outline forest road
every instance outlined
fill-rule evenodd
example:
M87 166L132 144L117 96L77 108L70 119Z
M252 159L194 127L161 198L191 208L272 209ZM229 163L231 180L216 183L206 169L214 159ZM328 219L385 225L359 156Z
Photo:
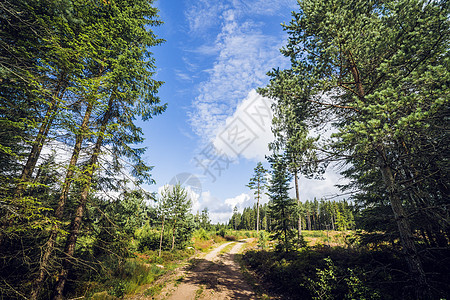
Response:
M239 264L236 260L236 256L244 245L246 241L239 241L237 242L228 242L214 249L201 258L195 258L190 266L181 272L174 284L168 284L155 299L168 299L172 300L191 299L252 299L258 299L250 286L244 279L240 270ZM224 249L229 251L222 251Z

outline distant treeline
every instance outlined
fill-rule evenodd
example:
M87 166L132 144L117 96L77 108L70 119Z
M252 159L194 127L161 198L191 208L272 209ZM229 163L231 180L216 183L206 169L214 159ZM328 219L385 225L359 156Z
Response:
M302 224L302 228L306 230L345 230L356 229L355 216L354 218L355 209L347 200L331 201L322 200L313 199L315 200L299 203L297 208L294 213L297 220L299 214ZM236 230L256 230L257 208L256 204L252 207L246 207L241 214L235 206L233 214L228 222L228 226ZM270 216L270 204L267 203L260 206L260 228L269 231L273 230L273 223Z

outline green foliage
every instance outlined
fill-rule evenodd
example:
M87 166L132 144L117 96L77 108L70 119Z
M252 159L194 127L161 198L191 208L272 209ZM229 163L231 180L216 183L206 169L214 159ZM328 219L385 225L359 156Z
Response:
M200 214L199 219L200 227L206 230L209 230L211 227L211 223L209 217L208 208L206 207L201 211L201 216Z
M273 227L272 230L272 237L278 241L277 248L278 250L287 252L292 249L294 233L291 228L294 226L293 211L296 204L289 196L288 192L290 188L291 175L288 172L286 162L282 156L274 155L269 161L272 167L271 174L271 178L269 181L268 194L270 198L269 205L270 209L269 213L272 220Z
M254 174L249 183L247 186L248 187L252 190L254 190L254 194L257 201L256 206L257 213L256 222L256 230L259 231L260 225L260 199L263 192L266 186L267 181L266 176L267 170L263 167L261 162L258 162L258 163L254 170Z
M225 228L221 228L217 233L218 235L224 238L226 236L227 232Z
M148 250L155 250L159 249L160 239L160 230L153 228L147 223L147 224L140 228L136 230L135 235L136 240L137 238L138 244L138 251L144 252ZM172 238L170 231L165 231L163 237L163 245L162 243L163 250L168 250L171 248Z
M101 259L113 253L122 256L128 256L131 237L135 229L143 225L148 213L143 202L144 197L136 194L132 196L123 195L117 199L101 199L89 195L112 194L128 184L118 176L125 164L138 182L151 182L150 167L141 159L145 150L137 146L143 141L142 130L135 124L138 117L146 120L164 111L157 94L157 89L162 83L153 79L155 67L150 48L161 43L151 29L161 23L151 1L138 0L131 3L119 0L103 1L48 0L42 1L3 1L0 6L0 179L0 250L5 262L11 257L22 258L2 265L0 288L4 297L19 290L31 298L39 297L40 288L44 286L49 294L62 265L66 271L75 260L61 264L62 249L75 249L75 255L84 255L86 274L95 268ZM50 145L74 150L70 161L57 162L43 154ZM18 265L22 265L21 273L31 275L20 279L9 275ZM83 215L79 223L73 222L76 215ZM71 223L78 224L76 230L68 230ZM84 268L74 263L75 273ZM22 249L10 245L24 242ZM66 242L66 236L59 234L68 232L70 239ZM111 155L112 159L101 159L103 155ZM77 158L91 156L88 161ZM38 294L29 295L30 288ZM95 174L98 169L103 170L100 174ZM23 250L34 248L41 251Z
M162 193L162 197L158 206L159 217L167 221L166 225L170 226L172 233L172 250L175 246L175 242L177 247L182 248L186 247L190 240L195 227L194 218L190 212L192 202L184 188L179 183L174 186L166 186Z
M259 232L258 243L258 247L259 247L264 250L266 249L268 240L268 236L265 231L261 231Z
M326 267L323 269L317 269L317 278L313 279L308 278L308 284L314 295L312 299L319 300L330 300L335 299L333 290L336 289L337 282L336 273L336 268L330 258L325 258Z
M378 292L371 289L366 286L360 278L360 277L353 269L348 269L349 275L345 280L347 284L349 290L346 296L346 299L356 299L364 300L375 299L381 299L381 298Z
M206 240L210 239L211 237L208 233L204 228L200 228L199 230L195 231L193 236L196 238Z
M271 251L247 251L243 257L243 261L262 278L265 286L270 287L270 291L283 298L320 299L380 299L379 295L383 294L383 299L408 299L408 296L402 296L402 291L398 288L398 284L390 284L389 280L399 279L405 275L394 271L387 273L381 271L388 263L402 268L406 267L398 262L399 258L379 252L370 253L349 251L339 248L332 249L312 248L287 254ZM384 265L375 271L370 261L375 258Z
M256 197L258 198L263 192L265 188L266 182L267 184L266 174L268 170L264 168L261 162L258 162L257 166L254 169L254 174L252 178L250 180L248 185L246 186L248 187L252 190L254 190L254 195L258 196Z
M108 294L122 299L124 297L126 289L126 283L122 281L115 281L117 282L113 282L111 287L108 291Z
M287 129L305 127L319 131L327 124L335 128L331 138L320 140L321 150L335 160L340 160L347 166L342 173L351 181L341 188L352 193L354 199L361 208L365 217L376 217L365 224L370 231L389 230L386 235L399 236L412 279L417 281L415 288L420 298L429 298L428 284L414 236L418 236L429 247L438 246L449 248L449 227L442 212L447 211L447 187L441 183L448 181L449 167L444 153L448 153L448 128L449 70L448 46L450 27L448 16L450 6L446 1L330 1L302 0L290 23L282 25L289 36L287 45L280 51L292 61L289 69L270 72L271 81L263 93L277 99L277 112L274 119L275 129L283 133ZM334 208L336 228L343 230L353 227L353 218L338 207ZM372 213L381 210L390 205L392 213L383 215ZM307 209L308 226L311 230L310 213Z

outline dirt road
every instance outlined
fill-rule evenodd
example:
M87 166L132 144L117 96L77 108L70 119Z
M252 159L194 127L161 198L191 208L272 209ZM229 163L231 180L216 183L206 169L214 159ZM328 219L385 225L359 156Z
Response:
M172 300L191 299L256 299L256 296L249 285L247 284L242 276L239 265L235 260L236 255L245 243L240 241L226 243L214 249L203 257L196 258L191 266L177 275L178 280L173 283L169 283L155 299L168 299ZM221 252L224 249L229 251Z

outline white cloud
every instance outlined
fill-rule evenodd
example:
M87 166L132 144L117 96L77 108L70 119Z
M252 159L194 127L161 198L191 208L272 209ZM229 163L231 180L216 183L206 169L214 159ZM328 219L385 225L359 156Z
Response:
M180 70L174 70L174 71L176 75L179 80L192 82L193 81L191 76L189 74L185 73Z
M228 205L229 207L233 208L236 206L238 206L240 208L246 207L242 205L250 200L250 198L249 194L245 193L243 193L233 198L229 198L224 201L224 203Z
M342 194L339 189L334 185L339 184L343 184L348 182L348 180L340 176L335 168L329 166L323 176L325 180L308 179L304 177L299 177L299 187L300 199L303 203L307 200L313 200L314 198L321 199L321 198L338 200L345 197L337 196ZM295 191L293 187L290 193L291 197L295 197Z
M217 19L220 15L220 12L224 9L225 5L217 1L199 0L189 6L186 11L185 17L188 22L190 32L200 34L198 33L203 33L215 24Z
M275 1L271 0L242 0L238 1L233 1L236 7L241 11L249 14L262 15L274 15L278 13L282 9L284 10L286 7L292 10L297 9L297 1L293 0L279 0Z
M198 88L198 95L193 102L194 111L190 115L191 124L195 133L206 139L213 138L217 130L234 111L238 103L242 101L252 89L264 85L268 78L265 74L273 67L287 65L287 60L278 52L286 39L282 36L274 36L263 34L261 29L263 24L242 17L242 6L234 2L227 8L222 10L219 18L221 21L220 30L212 46L210 43L199 48L198 51L216 55L215 60L211 68L207 70L208 76L207 80L201 83Z
M233 209L236 205L241 213L244 207L252 206L254 201L253 201L249 194L243 193L235 197L226 199L220 202L216 201L212 207L208 207L210 210L210 215L212 223L226 223L231 217L233 213Z
M253 159L260 161L265 160L265 155L269 155L268 144L273 141L274 137L271 130L272 112L271 106L273 101L258 94L255 90L251 90L245 99L240 103L232 116L227 118L224 126L219 127L213 142L219 153L224 153L229 157L233 158L240 155L248 159Z

